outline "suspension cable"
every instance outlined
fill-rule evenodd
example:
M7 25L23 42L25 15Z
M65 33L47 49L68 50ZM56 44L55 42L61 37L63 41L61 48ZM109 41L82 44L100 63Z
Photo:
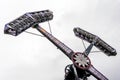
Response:
M31 32L27 31L23 31L29 34L30 34L38 36L43 37L45 36L41 35ZM51 26L48 20L48 24L51 35L52 33Z
M34 33L28 31L24 31L24 32L34 35L42 37L43 37L45 36Z
M86 47L84 42L82 38L81 41L82 39L82 44L83 44L85 51L86 49Z
M48 24L51 35L52 33L51 26L48 20Z
M92 51L89 53L98 53L103 51ZM82 39L82 43L86 51L86 47L84 42L82 38L81 41Z
M89 53L96 53L101 52L103 51L92 51Z

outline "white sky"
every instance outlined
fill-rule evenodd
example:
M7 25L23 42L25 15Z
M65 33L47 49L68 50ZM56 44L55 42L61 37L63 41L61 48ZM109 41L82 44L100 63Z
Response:
M66 65L71 63L71 61L59 50L49 41L45 38L40 37L32 35L25 33L23 33L16 37L8 35L3 34L4 26L5 24L22 15L27 12L30 12L43 10L48 9L52 11L53 11L54 17L52 21L49 23L51 23L53 35L70 47L72 49L77 52L77 51L81 52L85 50L84 49L80 39L79 39L74 36L73 29L75 27L79 27L90 32L99 36L108 43L116 49L118 53L117 56L113 57L109 57L102 53L91 53L89 56L92 62L92 63L97 69L111 80L119 80L120 78L119 72L120 70L120 54L119 56L120 48L119 50L120 44L120 40L119 36L120 34L120 22L119 24L120 18L120 0L0 0L0 11L1 9L0 16L0 64L0 80L63 80L64 76L64 68ZM42 23L41 26L43 26L48 31L48 27L47 23ZM32 29L30 29L26 31L31 31L39 34L39 32L38 31L31 28ZM95 79L91 77L90 80L95 80ZM87 42L86 45L88 45Z

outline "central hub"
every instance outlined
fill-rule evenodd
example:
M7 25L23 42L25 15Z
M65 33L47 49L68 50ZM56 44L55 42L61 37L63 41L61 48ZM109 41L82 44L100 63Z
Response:
M78 53L74 53L72 57L72 62L73 60L74 65L81 69L85 69L84 70L89 68L91 64L91 62L89 58L88 59L88 55L87 57L84 53L76 52Z

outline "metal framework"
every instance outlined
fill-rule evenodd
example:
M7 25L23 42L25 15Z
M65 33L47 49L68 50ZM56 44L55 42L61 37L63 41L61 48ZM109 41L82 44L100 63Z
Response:
M106 55L111 56L115 56L117 54L115 49L113 48L101 39L97 36L82 29L78 27L77 28L73 28L75 29L73 30L76 36L92 44L106 54Z
M71 67L72 71L74 72L73 77L74 75L73 79L71 78L68 80L79 80L84 79L82 80L87 80L88 75L93 75L96 79L101 80L108 80L108 78L107 78L101 73L92 65L90 60L88 56L93 46L95 46L99 49L105 53L110 56L115 56L117 54L114 48L113 48L106 43L98 37L79 28L74 28L75 35L89 42L90 44L86 49L84 52L75 52L59 40L40 26L38 24L42 22L48 21L53 19L53 13L51 11L47 10L42 10L44 11L33 12L27 13L11 22L6 24L4 29L4 33L7 34L13 35L16 36L18 35L27 29L31 27L33 27L35 28L41 33L50 41L66 55L73 63ZM68 67L65 68L65 72L66 74L68 70L71 70L66 68Z

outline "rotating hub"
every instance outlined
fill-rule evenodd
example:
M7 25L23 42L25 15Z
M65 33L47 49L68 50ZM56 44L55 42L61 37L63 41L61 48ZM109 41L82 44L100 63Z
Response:
M78 53L74 53L72 56L72 60L75 66L77 66L79 68L84 70L89 68L91 66L91 62L89 58L88 59L88 55L87 57L84 53L76 52Z

